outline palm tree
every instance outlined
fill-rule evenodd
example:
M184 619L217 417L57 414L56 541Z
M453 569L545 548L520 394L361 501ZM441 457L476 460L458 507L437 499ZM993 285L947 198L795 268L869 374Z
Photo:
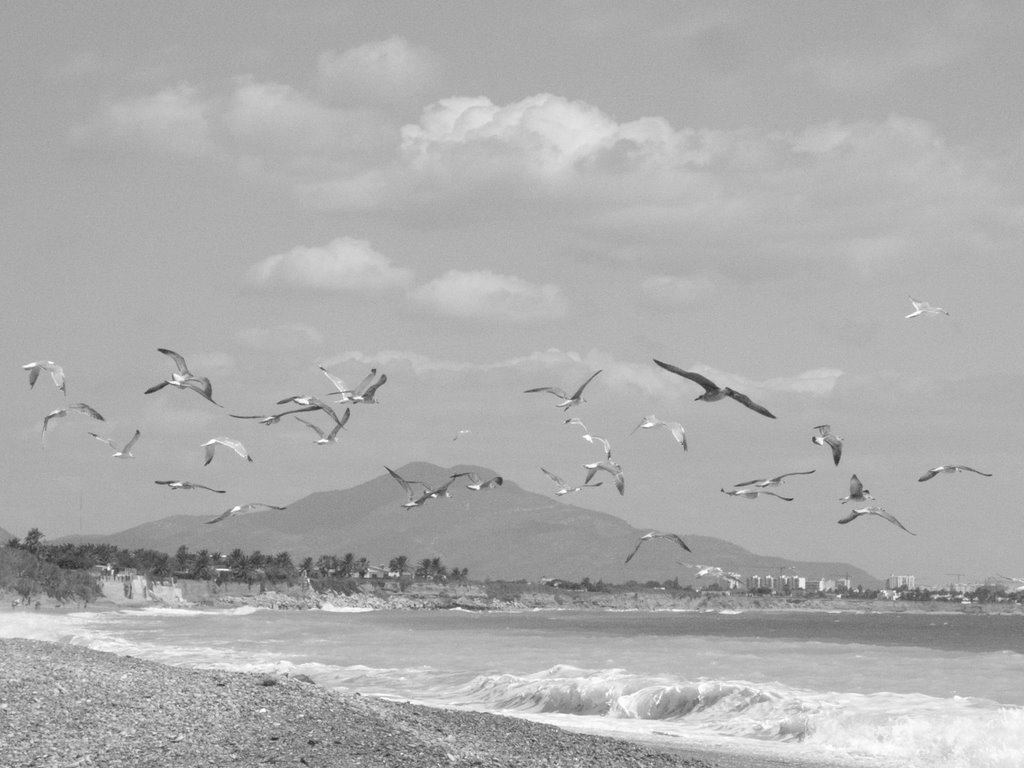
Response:
M208 550L202 548L195 556L190 573L191 578L207 580L212 578L213 568Z
M342 577L348 577L354 572L355 558L354 554L350 552L344 555L339 564L339 571L338 575Z
M360 557L355 562L353 566L353 571L358 574L361 578L365 578L370 566L368 559L364 557Z
M404 574L408 567L408 558L404 555L400 555L390 560L388 567L389 573L397 573L400 579Z
M333 555L325 555L320 556L316 562L315 568L319 575L325 578L333 572L337 570L338 566L338 558Z

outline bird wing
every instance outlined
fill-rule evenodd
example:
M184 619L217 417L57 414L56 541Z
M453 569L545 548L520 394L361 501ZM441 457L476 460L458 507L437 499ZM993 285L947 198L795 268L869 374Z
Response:
M117 449L118 447L113 441L112 439L104 437L96 433L88 432L89 435L101 442L105 443L112 448Z
M586 381L582 383L574 393L570 399L574 400L579 399L582 393L585 388L598 374L602 372L601 370L598 370L589 377Z
M214 456L216 444L217 441L213 440L203 444L205 455L204 466L209 464L212 460Z
M709 379L697 373L684 370L676 366L654 359L655 363L664 369L695 382L702 386L706 391L710 391L718 389L717 385Z
M411 484L387 466L384 467L388 472L401 486L405 490L409 496L410 500L412 499L413 495Z
M244 446L240 441L228 438L221 437L216 439L216 442L220 443L230 448L234 451L241 457L245 458L251 461L252 460Z
M499 476L495 476L483 484L483 487L488 488L494 488L503 484L503 477Z
M775 419L776 418L769 410L753 401L744 394L726 387L726 394L733 399L751 409L767 417Z
M29 381L30 388L34 387L41 370L41 366L37 363L32 363L21 366L28 371Z
M179 354L171 350L162 348L158 348L157 351L171 358L175 363L181 375L191 377L192 375L187 366L185 359Z
M668 429L676 441L681 444L684 450L688 450L688 448L685 430L681 424L677 422L661 422L661 425Z
M864 513L858 510L854 509L845 517L836 521L840 524L846 524L858 518Z
M614 471L614 475L616 487L620 495L624 495L625 483L625 479L621 469L617 469L619 470Z
M304 424L311 429L315 431L320 438L324 438L325 434L321 428L317 425L300 417L296 416L294 418Z
M553 394L562 399L569 399L569 395L563 390L561 388L548 386L549 387L541 387L525 390L524 393L548 392Z
M387 382L387 378L386 374L381 374L378 380L373 384L365 389L361 396L363 401L368 401L373 399L377 390Z
M958 467L962 470L970 471L990 478L993 474L982 472L965 465L961 465Z
M591 443L595 440L600 442L603 445L607 458L611 459L611 449L610 442L606 439L602 437L594 435L591 435Z
M212 385L210 381L207 377L191 377L184 385L196 392L212 403L219 406L220 404L213 400L212 395Z
M347 390L344 383L341 379L327 371L322 365L318 365L318 367L322 372L342 395L349 394L349 390Z
M854 497L862 495L863 491L863 486L856 474L852 474L850 482L850 496Z
M733 488L737 488L754 485L765 481L765 478L761 478L734 484Z
M675 542L685 550L692 553L692 551L686 544L681 537L676 534L672 533L665 536L665 537Z
M141 436L141 432L137 429L131 439L127 442L122 450L126 453L130 452L131 449Z
M941 468L933 468L924 473L921 477L917 478L919 482L923 482L931 479L935 477L941 470Z
M641 537L632 551L626 558L625 563L628 563L633 557L639 549L642 544L647 540L645 537Z
M894 516L892 514L881 508L871 508L869 512L885 519L912 535L916 535L908 529Z
M234 514L235 507L222 513L217 517L211 520L205 521L205 524L212 524L220 522L226 519Z
M813 470L806 471L798 471L786 473L776 476L773 480L780 480L784 478L789 476L811 474L817 470Z
M545 474L561 487L567 487L565 481L561 478L555 474L541 467L541 471Z
M368 388L377 372L377 368L371 368L370 372L362 379L352 392L352 394L358 396L366 394Z
M759 493L770 495L774 496L783 500L791 501L794 499L791 497L786 497L774 492L770 491L760 491Z
M843 443L841 439L834 435L830 434L825 437L825 442L830 446L832 453L835 465L839 464L842 453Z
M105 421L104 417L98 413L95 409L85 403L75 403L67 407L67 411L74 411L101 421Z

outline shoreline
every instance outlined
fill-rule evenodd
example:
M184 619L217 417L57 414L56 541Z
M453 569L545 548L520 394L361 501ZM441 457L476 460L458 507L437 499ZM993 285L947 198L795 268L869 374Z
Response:
M36 766L156 766L247 765L266 764L344 768L367 766L403 768L498 766L504 768L619 768L624 765L651 768L740 768L798 766L813 768L812 763L766 760L689 748L656 748L616 738L585 734L523 719L479 712L435 708L328 690L305 678L177 667L72 645L38 640L0 639L0 669L4 669L5 685L0 691L0 753L9 768Z

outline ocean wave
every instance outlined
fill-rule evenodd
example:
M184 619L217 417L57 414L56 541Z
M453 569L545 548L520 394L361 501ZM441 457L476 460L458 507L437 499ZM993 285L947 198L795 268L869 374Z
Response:
M813 749L930 768L1018 768L1024 764L1024 708L1002 707L988 700L965 697L938 698L920 694L815 692L774 683L705 679L686 681L632 675L621 669L587 670L561 665L532 675L481 675L461 687L453 697L461 705L513 714L540 714L651 721L659 728L675 728L679 734L700 733L776 742L800 742Z

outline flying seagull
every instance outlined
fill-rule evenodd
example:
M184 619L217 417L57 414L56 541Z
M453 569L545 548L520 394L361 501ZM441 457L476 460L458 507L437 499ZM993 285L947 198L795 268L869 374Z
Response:
M760 414L770 418L776 418L772 413L762 406L754 402L747 396L728 387L720 387L710 380L698 373L687 371L670 364L654 359L655 363L662 368L694 382L698 384L706 390L703 394L694 399L709 402L717 401L729 397Z
M402 504L403 507L412 507L422 505L429 497L429 495L423 494L417 495L414 491L412 486L415 484L427 487L426 483L416 480L407 480L403 478L390 468L386 466L384 467L388 472L401 486L408 496L408 501Z
M275 424L279 422L283 416L291 414L313 411L321 409L319 405L306 405L296 409L292 409L269 415L247 415L227 414L233 418L246 419L257 419L260 424L267 425Z
M770 478L762 478L734 484L734 487L738 488L746 486L753 486L758 488L776 487L784 483L784 478L795 475L804 475L814 473L815 470L798 471L781 474Z
M559 496L577 492L587 487L598 487L602 485L602 482L592 483L587 483L577 486L572 486L567 483L559 476L541 467L541 470L558 485L558 490L555 491L555 495Z
M285 507L259 503L248 503L235 506L225 511L215 518L204 522L207 524L212 524L220 522L232 516L260 511L277 510L283 510L287 508Z
M205 457L204 466L209 464L213 460L216 445L219 444L231 449L237 453L240 457L244 458L249 462L254 461L241 442L227 437L216 437L202 444L205 449Z
M742 575L735 572L727 572L722 568L718 566L704 565L698 564L694 565L681 563L687 567L698 569L695 575L697 579L707 577L717 579L724 579L729 583L730 588L734 588L742 583Z
M843 438L830 432L830 425L819 425L813 428L818 430L819 434L811 437L814 444L823 446L827 444L830 447L835 465L839 464L843 448Z
M785 497L772 491L760 490L752 488L742 488L734 490L725 490L724 488L720 491L732 496L754 499L761 495L771 495L786 501L792 501L793 497Z
M479 491L493 489L503 484L503 478L500 476L496 476L486 481L482 481L478 474L473 472L452 473L451 478L454 479L460 477L467 477L471 483L466 486L467 489Z
M379 402L375 397L376 391L388 381L386 374L382 373L376 381L363 389L361 384L356 393L352 395L351 401L354 403L369 404L378 404Z
M846 503L851 500L859 502L867 500L875 500L868 490L864 489L862 484L856 474L852 474L850 482L850 494L840 499L841 503Z
M586 401L581 395L586 387L602 370L599 370L594 373L576 389L574 393L570 395L560 388L556 387L544 387L532 388L524 391L524 393L548 392L563 400L555 406L559 407L566 411L571 407Z
M582 465L588 470L584 483L588 485L598 471L605 471L612 475L615 481L616 487L620 495L624 495L625 481L621 466L610 458L610 451L606 460L586 464Z
M642 544L656 538L662 538L674 542L688 552L692 551L678 534L653 531L641 536L632 552L626 558L625 563L629 562L639 549Z
M223 494L227 492L224 490L220 490L196 483L187 481L171 480L156 480L156 484L164 485L173 490L184 489L184 490L203 489L216 493Z
M957 473L965 471L973 472L983 476L990 477L993 475L972 468L964 465L941 465L927 471L925 474L918 478L919 482L923 482L932 478L941 473Z
M908 297L914 306L914 311L904 317L908 319L924 315L931 315L944 314L949 316L949 312L940 307L933 307L928 302L918 301L912 297Z
M370 383L377 372L377 368L372 368L369 373L354 390L347 388L343 380L331 373L322 365L317 365L321 371L335 387L336 392L331 393L331 396L340 395L342 399L334 402L351 402L352 395L361 394Z
M212 403L221 406L212 399L212 386L210 381L207 377L195 376L189 369L184 358L180 354L168 349L158 348L157 351L171 358L175 363L178 370L170 375L172 377L145 390L144 394L150 394L160 390L169 385L181 389L190 389L196 392Z
M88 432L89 435L113 448L116 452L111 455L115 458L135 458L131 450L140 437L140 430L137 429L132 437L123 447L119 447L112 439L105 437L93 432Z
M45 360L28 363L20 367L28 371L30 389L33 388L41 372L45 371L49 373L56 387L63 392L66 398L67 393L64 369L53 361Z
M908 529L894 516L881 507L875 506L870 507L853 509L848 516L836 521L840 524L846 524L864 515L874 515L887 520L912 535L916 535Z
M105 421L104 417L90 406L84 403L74 403L63 408L54 410L44 417L42 428L42 437L44 441L49 422L53 419L66 417L70 413L79 413L101 421Z
M669 431L677 442L682 446L684 450L688 449L686 434L682 424L678 422L667 422L660 419L653 415L643 416L638 425L634 428L630 434L632 434L639 429L649 429L655 427L663 427Z
M297 416L295 418L314 431L315 431L319 438L313 442L319 445L325 445L337 441L338 434L350 418L350 408L346 408L340 419L335 418L335 424L329 433L325 431L315 424Z

